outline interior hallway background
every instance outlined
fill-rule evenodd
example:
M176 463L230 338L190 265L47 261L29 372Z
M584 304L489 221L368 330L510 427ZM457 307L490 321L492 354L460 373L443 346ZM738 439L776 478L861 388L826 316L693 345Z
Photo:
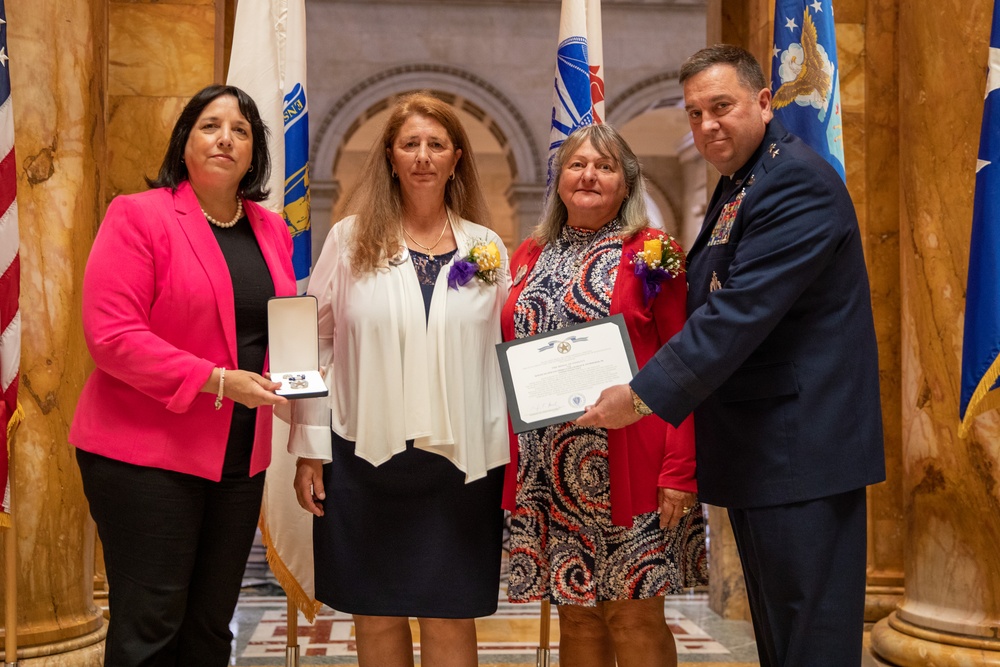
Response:
M836 0L847 176L864 232L879 339L889 481L870 490L869 620L876 621L871 647L889 665L1000 664L1000 487L997 483L1000 422L994 413L979 419L970 439L957 438L959 366L974 173L986 71L990 3L947 4L928 0ZM21 237L23 335L21 401L28 414L17 440L19 590L18 624L25 656L37 656L37 664L96 665L105 626L94 602L95 542L66 430L90 364L78 322L80 280L94 234L111 196L137 190L162 154L166 132L187 96L209 82L222 80L234 0L7 0L15 124ZM362 144L384 101L402 90L425 87L450 96L477 123L484 156L491 156L491 201L507 241L520 239L538 213L559 0L413 0L409 2L309 0L315 234L322 234L350 174L351 140ZM706 170L671 124L677 99L676 70L683 58L704 44L723 40L746 46L769 63L772 27L769 0L604 0L604 40L609 121L622 127L650 169L665 226L684 239L703 208ZM738 565L725 550L713 556L712 605L726 614L740 614ZM725 546L724 524L713 511L714 546Z

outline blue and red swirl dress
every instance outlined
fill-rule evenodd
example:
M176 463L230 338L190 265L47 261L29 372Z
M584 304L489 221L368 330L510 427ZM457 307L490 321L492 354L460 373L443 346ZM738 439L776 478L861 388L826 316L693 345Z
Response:
M613 526L609 498L610 483L607 430L598 428L586 428L567 422L519 434L516 506L511 518L510 574L507 595L513 603L549 599L557 604L592 606L598 601L646 598L680 591L681 583L674 542L677 532L660 530L656 512L637 515L633 527ZM565 225L557 241L546 244L514 307L514 333L521 338L608 316L622 251L619 222L613 221L595 232Z

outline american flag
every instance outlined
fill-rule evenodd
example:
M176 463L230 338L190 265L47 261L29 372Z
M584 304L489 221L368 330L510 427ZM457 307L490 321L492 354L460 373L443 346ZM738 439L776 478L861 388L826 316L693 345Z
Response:
M17 402L20 354L19 269L19 241L16 196L16 169L15 165L13 116L7 48L7 28L4 1L0 0L0 271L0 383L2 398L0 405L0 479L3 490L0 526L10 526L10 490L8 450L10 436L23 414Z

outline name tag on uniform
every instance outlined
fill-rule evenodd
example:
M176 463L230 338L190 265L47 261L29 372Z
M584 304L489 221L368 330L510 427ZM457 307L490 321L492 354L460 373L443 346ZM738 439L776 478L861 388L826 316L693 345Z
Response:
M707 245L711 246L727 244L730 238L731 230L739 209L745 196L746 190L744 187L733 201L726 204L723 209L718 218Z

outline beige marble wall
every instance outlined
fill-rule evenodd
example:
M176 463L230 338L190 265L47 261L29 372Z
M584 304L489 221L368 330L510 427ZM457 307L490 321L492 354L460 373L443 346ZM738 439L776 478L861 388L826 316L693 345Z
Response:
M838 47L844 84L845 129L857 138L860 154L848 153L848 167L853 161L863 164L863 174L849 173L848 182L858 206L871 285L880 360L880 374L887 481L869 489L868 595L866 601L866 621L872 622L887 616L901 599L903 582L903 558L905 523L902 494L903 467L902 453L900 273L899 116L896 102L899 98L897 52L897 0L854 0L850 12L842 12L839 4L837 18L851 21L849 30L843 32L838 22ZM855 104L863 94L860 108Z
M27 415L15 438L15 520L17 524L18 588L17 624L21 657L36 658L24 664L96 665L100 662L104 623L92 600L94 533L86 524L87 508L71 447L66 442L67 430L89 362L79 325L79 284L88 251L102 209L104 181L105 3L99 0L7 0L6 5L15 130L20 235L22 343L20 401Z
M14 478L18 488L15 515L18 526L18 629L21 661L26 665L99 665L106 626L93 601L95 539L67 432L82 384L92 365L79 328L80 281L92 241L108 200L116 194L144 189L144 175L155 175L171 127L185 100L201 87L222 78L224 0L128 1L86 0L6 0L15 117L22 274L21 305L23 326L20 400L28 416L17 434Z
M223 41L220 37L223 25L224 0L110 0L108 19L108 154L109 178L108 197L145 190L144 176L155 177L168 141L170 130L184 105L191 96L206 85L223 80Z
M906 521L905 544L905 596L898 611L877 625L872 634L872 649L888 663L896 665L1000 665L1000 558L1000 492L997 444L1000 440L1000 421L994 412L978 420L972 438L964 441L957 436L964 294L976 164L991 20L990 3L969 3L959 12L948 11L935 0L911 0L898 4L899 104L901 204L902 362L903 493Z

